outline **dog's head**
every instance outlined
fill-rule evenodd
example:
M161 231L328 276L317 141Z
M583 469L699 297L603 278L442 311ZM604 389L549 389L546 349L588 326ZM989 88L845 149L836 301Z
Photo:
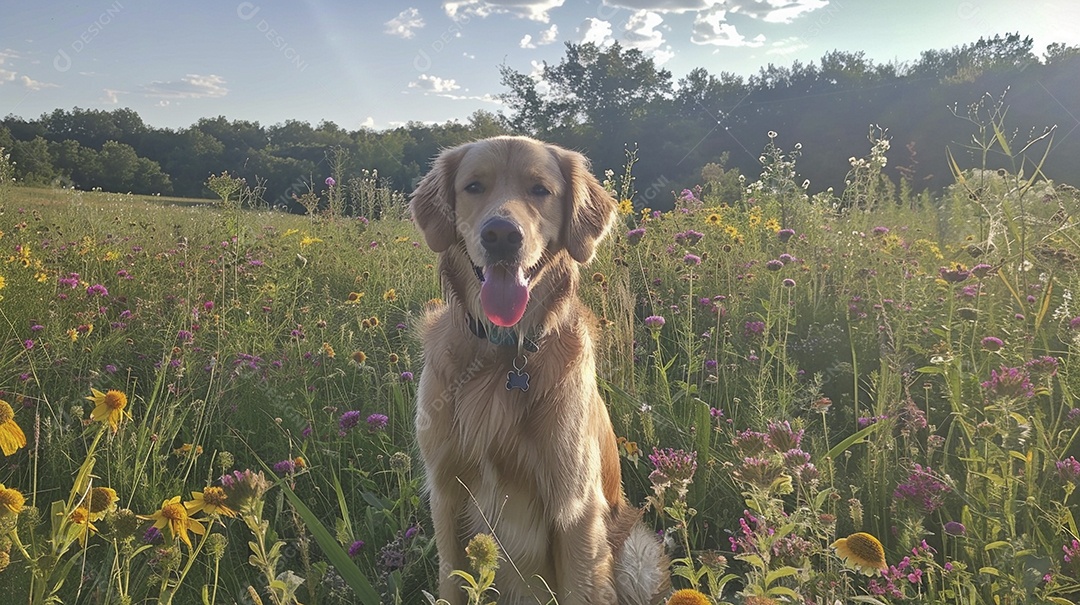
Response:
M616 215L616 203L590 172L588 160L579 153L524 137L498 137L468 143L442 152L411 197L412 213L429 247L437 253L452 252L462 246L482 281L479 291L480 304L487 319L499 327L515 326L525 313L533 287L547 265L563 253L582 265L592 261L597 245L610 228Z

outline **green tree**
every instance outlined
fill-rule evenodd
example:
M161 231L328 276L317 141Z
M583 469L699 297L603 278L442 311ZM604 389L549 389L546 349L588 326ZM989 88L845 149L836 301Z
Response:
M16 167L15 174L17 180L30 185L46 185L51 184L56 174L49 151L48 142L40 135L29 141L15 141L11 148L11 158L15 163Z

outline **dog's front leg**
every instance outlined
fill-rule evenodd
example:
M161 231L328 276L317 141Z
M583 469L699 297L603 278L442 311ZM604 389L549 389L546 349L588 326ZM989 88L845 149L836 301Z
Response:
M439 598L445 600L451 605L465 605L467 599L460 579L450 575L454 570L468 570L464 545L461 539L461 529L459 525L461 517L460 505L463 501L459 495L445 493L458 491L451 488L449 490L433 489L430 498L430 502L439 562Z
M591 497L581 515L569 522L556 521L553 544L555 558L557 593L559 605L618 605L614 584L614 560L607 539L604 513L606 506L602 494L597 493Z

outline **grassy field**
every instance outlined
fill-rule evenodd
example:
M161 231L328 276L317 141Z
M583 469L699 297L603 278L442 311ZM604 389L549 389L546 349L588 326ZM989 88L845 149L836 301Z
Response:
M970 170L938 199L895 191L880 175L885 150L878 141L868 158L852 161L851 184L842 198L827 192L809 197L793 179L795 156L767 147L764 175L735 189L709 178L693 190L672 193L676 209L664 212L630 206L583 280L583 296L602 319L598 374L616 427L628 495L667 538L677 587L700 590L677 603L1070 603L1080 596L1080 543L1074 516L1080 412L1080 313L1071 295L1080 288L1079 193L1013 174ZM433 258L398 204L378 219L327 212L305 217L216 203L10 187L0 190L0 400L0 446L0 601L7 603L426 603L438 569L411 432L419 347L410 326L439 293ZM630 180L611 176L612 191L632 199Z

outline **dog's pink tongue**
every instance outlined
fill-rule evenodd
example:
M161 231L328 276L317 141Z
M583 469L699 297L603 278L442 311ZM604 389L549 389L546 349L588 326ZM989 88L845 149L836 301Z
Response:
M525 311L529 298L528 284L521 267L509 267L502 265L492 265L484 269L484 281L481 287L480 298L485 315L495 326L508 327L518 324Z

